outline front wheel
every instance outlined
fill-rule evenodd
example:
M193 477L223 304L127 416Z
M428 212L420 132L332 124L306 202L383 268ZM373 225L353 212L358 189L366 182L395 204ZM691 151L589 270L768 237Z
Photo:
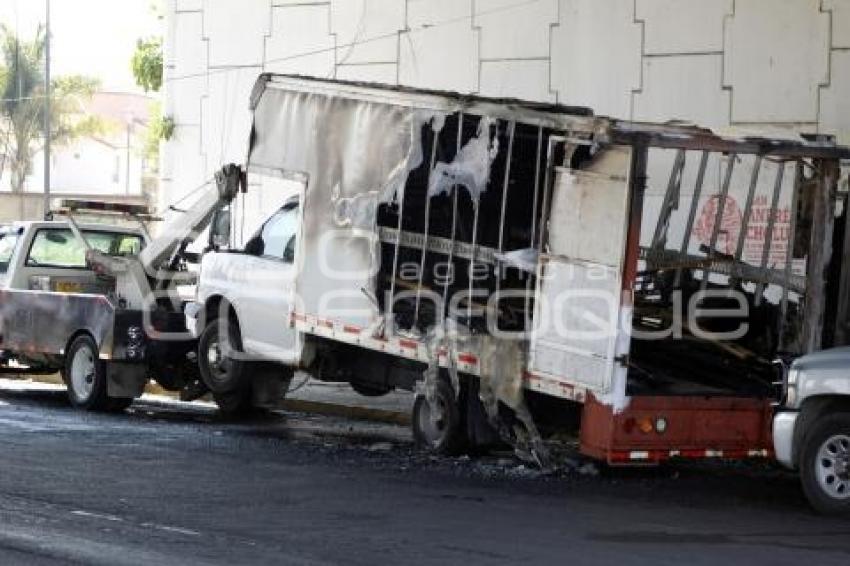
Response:
M239 331L235 324L218 319L214 319L209 322L199 338L198 345L198 362L200 374L203 382L212 393L218 395L223 395L235 392L245 388L245 362L239 359L241 347Z
M134 399L116 398L109 398L108 393L108 381L105 363L99 359L99 349L92 337L84 334L77 337L71 344L67 351L63 376L66 383L69 400L73 406L90 411L116 411L123 410L131 404Z
M813 428L806 436L802 449L800 464L800 471L803 488L808 500L817 511L827 514L850 515L850 414L837 414L825 417L814 423Z

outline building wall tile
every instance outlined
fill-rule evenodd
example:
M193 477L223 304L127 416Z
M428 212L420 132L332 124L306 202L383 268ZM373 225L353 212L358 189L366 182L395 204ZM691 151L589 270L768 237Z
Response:
M732 121L749 123L770 122L817 122L818 88L828 82L829 16L819 10L820 0L736 0L734 15L727 20L726 32L724 84L732 89Z
M553 29L551 63L552 89L557 92L558 101L565 104L592 106L597 113L622 118L630 118L632 92L640 87L641 55L641 26L634 21L633 0L610 0L603 3L593 0L560 0L560 24Z

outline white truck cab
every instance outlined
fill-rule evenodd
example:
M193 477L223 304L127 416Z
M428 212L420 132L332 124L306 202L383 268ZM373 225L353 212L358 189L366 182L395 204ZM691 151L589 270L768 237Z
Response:
M222 246L216 246L203 256L195 301L187 307L187 327L198 340L200 375L224 411L236 411L263 404L256 377L258 373L272 374L272 402L280 395L278 386L281 377L287 384L292 372L289 368L298 365L302 354L303 340L300 333L289 324L288 315L293 310L300 226L300 199L297 195L290 198L264 222L243 246L229 247L222 239L227 240L230 234L216 234ZM229 355L235 348L242 356Z

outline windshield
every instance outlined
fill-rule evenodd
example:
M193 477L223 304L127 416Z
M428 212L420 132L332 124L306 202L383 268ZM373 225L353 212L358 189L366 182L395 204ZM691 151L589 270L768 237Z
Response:
M17 234L11 233L6 234L0 234L0 274L3 274L7 272L19 238Z
M69 228L47 228L39 230L34 239L27 260L27 266L34 266L68 268L77 268L82 269L86 267L85 248ZM140 235L127 233L84 230L83 233L92 248L103 253L114 256L122 256L138 254L144 246L144 240Z

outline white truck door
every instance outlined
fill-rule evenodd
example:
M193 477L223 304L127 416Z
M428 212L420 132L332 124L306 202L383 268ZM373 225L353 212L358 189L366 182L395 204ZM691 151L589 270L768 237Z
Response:
M594 392L599 397L611 392L617 371L622 372L618 391L625 386L625 370L616 359L628 352L631 317L630 301L623 299L623 274L629 214L629 178L632 152L629 146L615 146L602 150L588 167L578 170L557 167L552 197L547 253L541 254L535 310L535 329L531 344L530 371Z
M290 364L298 357L298 334L290 325L290 316L293 304L296 268L295 261L296 244L300 219L298 202L293 202L286 205L266 221L254 237L246 243L245 254L233 255L234 263L230 266L232 287L232 301L238 315L244 350L249 354Z

